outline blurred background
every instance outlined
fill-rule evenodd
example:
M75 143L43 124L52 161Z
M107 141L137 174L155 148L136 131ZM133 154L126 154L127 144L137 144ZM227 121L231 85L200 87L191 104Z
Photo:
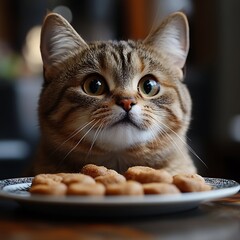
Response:
M197 158L193 156L201 174L205 176L228 178L240 181L239 169L240 165L240 31L240 1L236 0L227 1L223 0L88 0L64 0L0 0L0 179L20 176L23 170L30 162L37 144L39 135L37 119L37 103L42 81L42 67L39 49L39 40L41 25L45 15L49 10L62 14L87 41L114 39L143 39L151 28L159 23L161 19L170 13L179 10L185 12L189 18L191 46L187 64L186 82L190 90L193 100L193 114L192 121L188 136L190 146L202 160L204 164Z

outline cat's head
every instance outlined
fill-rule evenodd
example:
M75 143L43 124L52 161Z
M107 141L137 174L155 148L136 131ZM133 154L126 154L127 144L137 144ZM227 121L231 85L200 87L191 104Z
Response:
M183 13L174 13L167 18L143 40L135 41L114 41L86 43L63 17L52 13L45 18L41 35L41 51L44 68L44 83L39 105L40 123L43 133L58 144L73 151L86 151L93 150L116 151L161 141L168 142L177 135L184 137L190 120L191 102L188 92L183 82L182 68L184 67L189 47L189 33L187 19Z

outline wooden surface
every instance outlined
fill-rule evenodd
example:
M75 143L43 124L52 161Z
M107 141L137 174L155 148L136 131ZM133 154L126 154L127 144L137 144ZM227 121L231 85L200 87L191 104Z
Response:
M106 219L100 218L83 218L82 216L76 217L63 217L49 216L47 212L41 214L34 214L31 212L27 212L12 201L0 200L0 239L3 240L58 240L66 239L70 240L81 239L91 239L95 240L116 239L122 240L129 239L153 239L170 240L174 239L181 240L185 239L194 240L202 239L211 240L234 240L240 239L240 204L233 205L229 205L229 199L221 201L205 203L201 205L196 209L179 213L151 217L123 218L110 218ZM234 201L240 201L240 194L234 197Z

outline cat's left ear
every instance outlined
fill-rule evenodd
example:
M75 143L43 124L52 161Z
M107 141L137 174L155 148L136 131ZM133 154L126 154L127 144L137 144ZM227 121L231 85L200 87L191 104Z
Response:
M143 42L157 49L168 57L173 64L177 67L182 68L184 67L189 49L189 28L187 18L182 12L177 12L172 14L165 19L156 30L151 32L146 38Z
M60 15L55 13L51 13L46 16L43 24L41 34L41 42L40 47L43 63L45 67L48 67L62 62L75 52L77 50L88 47L87 44L66 20Z

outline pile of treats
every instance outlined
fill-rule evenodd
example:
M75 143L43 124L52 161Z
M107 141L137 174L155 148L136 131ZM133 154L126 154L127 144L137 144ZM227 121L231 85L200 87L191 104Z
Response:
M139 166L131 167L122 175L113 170L104 167L91 164L88 164L83 167L80 173L68 173L46 174L39 174L34 177L29 191L33 194L54 195L71 195L92 196L107 195L133 195L156 194L178 194L188 192L198 192L211 190L211 186L205 183L204 178L197 174L181 174L173 176L163 169L158 170L148 167Z

